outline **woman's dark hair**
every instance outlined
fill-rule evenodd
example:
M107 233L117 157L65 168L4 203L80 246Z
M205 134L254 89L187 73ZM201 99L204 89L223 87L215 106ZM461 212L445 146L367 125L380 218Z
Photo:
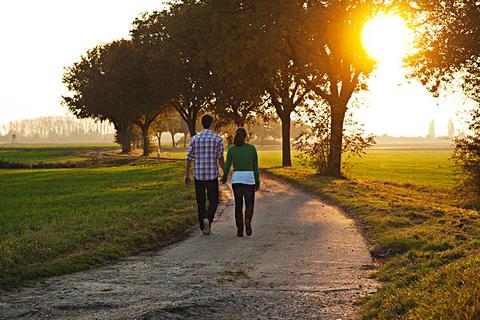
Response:
M239 147L245 144L247 135L247 131L242 127L238 127L240 128L237 128L234 138L234 144L238 147Z

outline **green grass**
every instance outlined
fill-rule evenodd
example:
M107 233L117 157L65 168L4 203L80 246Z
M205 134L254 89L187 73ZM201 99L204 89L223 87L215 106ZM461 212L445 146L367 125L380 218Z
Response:
M91 158L92 154L102 151L107 151L117 149L117 147L111 146L77 146L33 146L11 147L0 147L0 160L8 162L25 163L37 163L42 162L46 163L79 162Z
M452 150L390 149L387 150L368 150L365 156L361 157L354 157L346 158L344 162L344 172L348 177L373 181L383 181L404 184L411 184L432 187L436 189L448 190L455 186L459 178L454 165L450 159ZM281 166L281 150L259 150L259 163L261 168L269 168ZM170 153L162 153L162 157L181 159L185 159L186 152L172 152ZM298 157L299 153L293 150L292 155L293 167L299 168L303 167Z
M480 319L480 217L478 211L462 209L458 204L458 200L449 192L434 188L374 181L353 179L338 180L317 176L310 171L293 168L269 168L269 172L309 191L341 207L358 222L370 241L373 255L381 262L377 278L384 282L378 293L367 298L363 303L362 319Z
M345 161L346 167L346 173L348 177L376 181L385 181L389 182L433 187L439 189L450 189L456 185L459 179L459 175L455 168L454 164L451 160L451 150L398 150L393 149L391 150L369 150L364 157L351 157Z
M0 288L7 288L21 284L28 280L82 270L110 259L132 254L172 239L181 234L195 222L195 209L194 192L182 184L183 164L170 162L159 165L145 165L84 169L26 170L0 170L0 188L2 196L0 203Z

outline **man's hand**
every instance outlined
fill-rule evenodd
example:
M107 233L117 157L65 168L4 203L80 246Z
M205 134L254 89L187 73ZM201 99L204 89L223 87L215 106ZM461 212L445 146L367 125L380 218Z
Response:
M189 186L191 184L191 180L189 175L185 175L185 177L184 181L187 186Z

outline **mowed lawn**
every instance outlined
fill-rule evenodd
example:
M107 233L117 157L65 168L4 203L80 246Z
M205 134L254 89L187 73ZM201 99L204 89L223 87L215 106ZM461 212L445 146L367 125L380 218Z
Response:
M84 169L26 170L0 170L0 289L16 286L26 280L77 271L111 259L135 253L183 236L195 221L195 209L194 192L182 184L183 164L170 162L156 165L145 165Z
M118 149L118 147L114 146L65 146L20 146L8 147L0 146L0 161L15 163L40 163L38 162L50 163L54 162L59 163L84 161L92 155L96 153Z
M444 149L371 149L362 157L345 157L344 166L344 173L347 177L364 180L390 182L400 184L411 184L445 190L450 189L456 185L460 177L451 158L452 151ZM262 150L258 150L260 167L266 169L281 166L281 150ZM294 168L300 168L305 169L299 157L299 152L292 150L292 163ZM165 157L181 159L185 158L185 152L162 153Z

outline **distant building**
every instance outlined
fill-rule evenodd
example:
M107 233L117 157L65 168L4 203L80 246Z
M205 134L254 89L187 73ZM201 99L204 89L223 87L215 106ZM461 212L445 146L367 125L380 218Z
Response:
M449 118L448 125L448 136L449 138L453 138L455 135L455 129L454 124L452 118Z
M435 132L435 123L433 118L430 123L428 133L427 138L431 138L434 139L436 137Z

